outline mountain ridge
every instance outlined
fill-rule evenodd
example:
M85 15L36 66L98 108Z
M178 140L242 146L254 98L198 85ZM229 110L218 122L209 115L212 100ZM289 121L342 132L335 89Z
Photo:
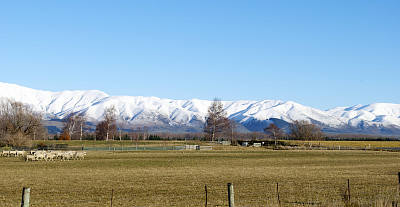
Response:
M113 105L117 108L118 117L130 125L142 125L162 131L175 131L183 131L193 132L201 131L211 101L195 99L187 100L180 100L164 99L156 97L132 96L111 96L99 90L84 90L53 92L32 89L14 84L0 83L0 98L10 98L32 106L34 110L44 113L44 119L49 120L61 119L73 111L86 115L91 122L99 122L103 117L104 109ZM336 107L325 111L302 105L292 101L270 100L256 101L240 100L238 101L222 101L229 118L234 120L250 131L260 131L271 123L280 123L281 127L287 128L288 124L296 120L307 120L319 125L327 132L344 133L400 134L400 104L388 103L374 103L366 105L358 105L347 107Z

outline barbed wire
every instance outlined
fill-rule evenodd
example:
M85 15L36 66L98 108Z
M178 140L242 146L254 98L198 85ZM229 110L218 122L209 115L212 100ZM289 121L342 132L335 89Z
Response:
M36 204L34 205L41 204L59 204L76 203L90 203L88 202L97 203L104 202L104 200L74 200L72 201L65 201L49 202L30 202L30 204Z
M17 206L21 204L21 202L11 202L7 203L0 203L0 206Z
M205 186L207 186L208 204L223 205L227 203L227 184L196 185L196 183L185 185L178 185L175 183L168 189L163 189L155 192L149 193L145 191L141 192L137 192L131 196L126 195L126 188L120 188L114 189L107 187L84 188L77 186L63 186L55 185L51 187L64 187L67 189L48 189L40 188L32 191L32 194L61 194L66 195L71 194L67 200L55 200L40 202L31 202L31 204L39 205L85 203L110 203L110 198L111 190L113 190L113 202L128 202L132 204L131 206L163 206L160 202L165 202L172 206L193 205L205 202ZM279 189L276 189L278 183L272 182L237 182L233 183L235 188L235 195L238 200L238 206L244 206L249 203L256 205L263 205L267 203L276 203L278 191L280 196L280 202L289 204L310 205L316 205L321 203L338 202L343 202L347 187L346 180L338 182L328 188L320 187L321 183L333 183L328 180L320 180L318 181L297 182L292 181L279 183ZM377 202L381 200L387 200L384 202L397 201L399 197L398 185L389 183L378 183L366 184L351 182L350 186L352 199L361 202ZM98 193L101 199L84 199L85 195L82 195L83 199L75 199L80 192ZM0 206L15 206L21 204L17 202L11 202L3 199ZM173 195L174 189L183 189L188 187L192 188L181 195ZM136 191L142 189L146 189L144 184L138 188L136 183L135 186L129 187L129 191ZM164 183L159 186L164 186L170 184ZM118 189L124 193L119 193ZM19 192L15 189L14 193Z

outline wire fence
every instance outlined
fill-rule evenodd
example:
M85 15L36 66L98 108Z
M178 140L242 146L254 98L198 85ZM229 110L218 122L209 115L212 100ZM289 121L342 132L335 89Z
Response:
M235 206L356 206L399 206L399 180L397 175L392 177L393 182L380 182L380 180L357 179L339 180L287 181L283 182L263 181L247 181L233 183L234 188L233 195ZM194 183L190 184L162 183L150 186L143 183L142 185L133 185L128 188L116 188L112 189L104 187L98 188L88 188L73 186L47 186L47 188L32 188L30 192L30 206L151 206L229 206L229 200L227 183L202 184ZM0 206L17 206L21 205L21 189L14 189L13 197L0 196Z
M143 146L115 146L97 147L83 147L82 150L87 151L144 151L149 150L147 151L154 150L181 150L185 148L182 146L145 146L141 145Z
M134 145L114 144L110 144L106 146L84 146L78 147L79 146L70 147L66 146L68 147L59 148L61 147L48 146L37 148L31 148L27 147L21 148L14 148L10 150L20 150L27 151L32 150L55 151L61 150L64 151L72 150L75 151L150 151L169 150L167 151L174 150L212 150L212 146L187 145L173 145L175 146L167 145L156 145L152 144L144 145L146 144ZM193 146L198 146L198 148L192 147ZM4 150L1 147L0 150Z
M140 151L167 150L212 150L214 146L193 145L172 145L174 146L168 145L156 145L152 144L146 145L131 145L125 146L121 144L110 144L109 146L105 146L99 147L100 146L84 147L80 148L85 151Z
M223 150L223 145L196 145L200 143L191 143L189 142L182 145L182 143L176 144L175 142L174 144L167 142L152 142L140 141L136 143L132 142L116 141L117 142L111 141L109 143L100 145L98 144L94 145L83 144L80 146L68 146L68 144L57 144L41 146L29 147L13 147L11 150L48 150L55 150L94 151L136 151L169 150L181 150L185 149L190 150L210 150L214 147L221 146ZM339 145L325 146L320 146L309 144L310 145L294 146L283 145L273 146L261 146L263 147L278 150L363 150L386 151L400 151L400 148L392 147L373 147L369 146L361 147L344 147ZM9 148L0 148L0 150L10 150ZM199 148L192 147L194 146L199 146Z

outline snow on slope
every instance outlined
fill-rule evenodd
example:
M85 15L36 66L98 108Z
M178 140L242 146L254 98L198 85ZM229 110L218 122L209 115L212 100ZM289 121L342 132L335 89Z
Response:
M35 110L47 113L46 115L53 115L59 118L63 118L67 114L71 112L77 112L89 107L95 103L99 102L105 98L109 96L103 92L94 90L92 91L73 91L53 92L36 90L28 88L13 84L0 83L0 98L11 98L17 101L31 105L32 105Z
M357 126L362 121L366 121L371 124L380 125L387 125L385 126L391 125L400 126L400 104L384 103L373 103L375 104L363 105L358 105L351 107L339 107L326 111L336 116L339 116L347 119L349 125L353 126Z
M100 104L93 105L86 110L87 115L97 120L102 119L103 112L105 108L110 107L114 105L116 107L117 111L121 118L131 123L139 123L143 124L160 123L173 125L178 123L183 124L191 123L189 122L194 119L199 120L204 120L203 108L207 108L210 102L206 101L200 101L196 100L188 101L164 99L153 97L140 97L118 96L105 98Z
M53 92L36 90L12 84L0 83L0 97L11 98L17 101L32 105L34 109L45 113L46 118L62 118L70 112L78 112L86 114L86 116L94 121L98 121L102 119L103 113L106 108L114 105L120 118L132 124L162 125L177 126L181 125L190 126L198 125L204 122L207 110L212 101L194 99L190 100L179 100L163 99L155 97L127 96L110 96L103 92L95 90L89 91L73 91ZM290 123L296 120L308 120L326 127L335 128L339 128L348 126L357 127L360 123L369 125L392 126L400 127L400 104L391 104L379 103L363 106L359 105L351 107L340 107L324 111L301 105L297 103L289 101L270 100L260 101L243 101L222 101L229 117L246 126L247 123L257 121L261 122L272 118L283 120Z
M307 120L318 123L328 125L332 127L337 127L347 124L343 118L331 115L330 113L309 107L301 105L297 103L289 101L285 102L276 100L266 100L257 102L255 101L247 101L225 102L228 105L227 110L228 114L234 119L242 123L252 119L263 120L274 118L283 120L290 123L296 120Z

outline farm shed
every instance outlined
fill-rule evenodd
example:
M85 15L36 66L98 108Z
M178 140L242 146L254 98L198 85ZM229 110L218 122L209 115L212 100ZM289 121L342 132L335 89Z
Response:
M212 146L207 146L191 145L185 145L184 148L186 150L212 150Z
M222 141L221 144L225 146L228 146L232 144L232 142L230 141Z
M237 140L238 145L244 146L248 146L259 147L273 145L273 141L269 140Z
M259 146L259 148L261 143L261 146L275 146L275 141L273 140L237 140L237 144L243 146L252 146L256 147L255 144ZM276 140L276 145L285 145L285 142L278 140L277 142Z
M198 145L185 145L185 150L199 150L200 146Z

